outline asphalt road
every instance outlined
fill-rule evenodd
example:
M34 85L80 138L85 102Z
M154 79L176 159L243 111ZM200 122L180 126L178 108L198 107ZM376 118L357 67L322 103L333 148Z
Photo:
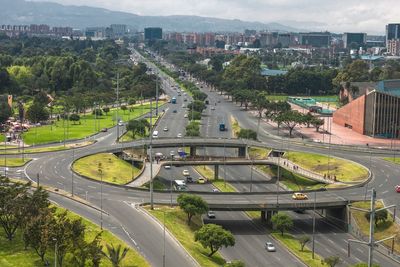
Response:
M133 233L135 242L140 246L140 250L154 266L160 266L160 253L163 249L163 244L160 240L160 231L161 227L150 223L146 217L128 204L149 201L149 192L121 189L115 186L103 185L104 197L103 209L111 215L106 217L115 220L115 224L107 226L112 231L125 239L127 236L126 232L122 233L118 227L118 222L129 233ZM72 187L71 179L74 179L74 193L99 206L100 204L99 183L71 175L69 168L74 156L75 159L84 155L98 152L114 144L116 137L116 128L106 133L102 133L96 137L97 143L87 148L75 149L75 154L71 151L65 151L32 155L36 159L25 167L27 176L35 181L38 173L41 183L71 191ZM222 250L228 259L241 257L245 262L256 264L253 266L262 266L271 259L270 253L257 253L257 257L250 253L241 253L252 249L251 243L258 244L256 250L268 237L258 228L251 227L252 222L240 212L217 212L217 216L222 219L220 223L234 231L239 241L235 247ZM350 159L370 167L374 177L368 188L376 187L378 193L378 197L383 199L386 204L400 204L399 195L394 192L394 185L399 183L399 167L380 159L373 153L360 153L356 151L342 151L335 149L329 150L332 155ZM229 137L227 132L219 132L217 123L222 118L230 129L228 113L234 115L243 128L256 128L257 120L237 106L212 91L210 99L217 101L216 111L210 109L206 111L207 116L203 121L202 131L208 136L217 137ZM343 243L350 235L332 230L329 238L333 243L324 240L328 226L318 223L321 238L317 238L321 255L338 254L344 259ZM294 143L289 143L287 139L273 139L269 133L268 125L261 124L259 138L272 147L282 147L300 151L306 151L326 154L328 150L323 148L305 146ZM185 119L178 116L183 116L183 112L171 113L171 108L180 107L179 102L175 105L168 105L166 114L158 127L163 129L167 124L170 130L166 133L159 131L162 136L175 136L180 132L184 133ZM249 183L244 179L249 177L250 167L238 167L238 170L227 166L225 174L228 181L238 181L235 185L241 190L250 190ZM168 247L167 259L174 259L166 266L173 266L177 259L182 260L178 266L190 266L194 264L187 256L172 240L168 239L166 243ZM276 259L278 266L293 266L294 262L289 253L279 247ZM337 191L330 193L338 198L342 197L363 196L366 188L356 188L356 189ZM268 178L254 174L254 180L265 179L266 183L254 183L252 190L273 190L268 183ZM228 220L240 221L247 227L252 234L241 235L235 231L240 230ZM96 221L96 216L89 207L74 208L82 215ZM233 196L223 196L218 194L204 195L205 199L211 202L222 201ZM296 228L309 231L310 227L309 219L304 220L296 220ZM382 266L396 266L386 258L375 257ZM154 197L167 203L171 200L168 195L156 193ZM247 201L259 198L252 196L235 196L236 201ZM357 259L366 261L366 256L361 251L366 251L366 248L359 248L361 253L356 255ZM56 199L63 206L71 205L68 200ZM220 149L214 153L230 154ZM12 170L17 173L21 168ZM278 259L284 259L280 265ZM179 173L179 169L171 172ZM175 192L171 197L176 198ZM146 230L146 234L140 234Z

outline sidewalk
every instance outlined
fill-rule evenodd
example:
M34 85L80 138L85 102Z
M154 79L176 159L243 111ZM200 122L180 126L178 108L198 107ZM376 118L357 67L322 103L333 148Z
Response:
M146 162L144 168L144 170L140 176L138 177L132 182L128 184L127 185L127 186L132 187L140 187L146 183L150 181L151 177L150 172L150 163L148 162ZM154 163L152 164L153 170L153 178L157 175L161 168L161 164Z

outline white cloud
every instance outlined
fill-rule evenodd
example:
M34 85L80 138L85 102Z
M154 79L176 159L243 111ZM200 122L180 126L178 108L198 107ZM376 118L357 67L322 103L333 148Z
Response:
M360 31L372 33L383 33L385 28L385 24L400 20L397 15L400 5L400 1L396 0L366 0L362 1L356 0L246 0L204 0L200 1L196 0L46 0L63 4L84 5L102 7L113 10L129 12L141 15L192 15L265 22L290 21L315 21L317 26L315 28L321 30L327 30L339 32L352 31Z

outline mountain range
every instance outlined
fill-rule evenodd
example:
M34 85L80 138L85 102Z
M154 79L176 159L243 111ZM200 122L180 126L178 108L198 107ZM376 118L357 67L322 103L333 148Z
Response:
M142 30L146 27L162 27L164 31L191 32L242 32L246 29L278 31L285 32L297 32L301 30L278 23L270 23L250 22L234 19L234 20L195 16L176 15L172 16L141 16L131 13L107 10L108 9L85 6L67 6L56 3L44 2L33 2L22 0L0 0L0 24L20 25L23 24L47 24L51 26L68 26L79 29L95 26L108 26L111 24L126 24L130 29Z

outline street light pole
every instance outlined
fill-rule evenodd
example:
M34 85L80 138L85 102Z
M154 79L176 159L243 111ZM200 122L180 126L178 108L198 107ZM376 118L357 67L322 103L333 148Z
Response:
M312 259L314 259L315 249L315 228L316 212L316 200L317 194L316 196L316 191L314 191L314 199L313 214L312 235Z
M101 180L100 187L101 191L100 208L100 220L101 230L103 230L103 174L102 165L100 162L98 165L98 171L100 175Z
M57 267L57 256L58 244L58 240L54 238L53 237L53 241L55 241L55 251L54 255L55 253L54 260L54 267Z
M7 140L6 131L4 134L5 139L4 140L4 176L7 177L7 149L6 151L7 147L6 146Z
M149 151L150 155L149 154L150 166L150 198L151 208L153 211L154 207L154 199L153 192L154 188L153 181L153 171L152 146L152 132L153 128L152 121L152 101L150 98L150 131L149 135L150 139L150 147Z
M164 209L163 216L163 267L167 266L166 265L166 245L165 241L166 233L165 216L165 211Z
M73 166L74 162L75 154L74 150L75 152L74 146L72 149L72 156L71 171L71 179L72 183L71 188L72 198L74 195L74 177Z
M119 136L119 116L118 112L120 108L119 97L119 71L117 74L117 88L116 92L117 96L117 106L116 115L117 131L117 135L116 142L118 142Z

